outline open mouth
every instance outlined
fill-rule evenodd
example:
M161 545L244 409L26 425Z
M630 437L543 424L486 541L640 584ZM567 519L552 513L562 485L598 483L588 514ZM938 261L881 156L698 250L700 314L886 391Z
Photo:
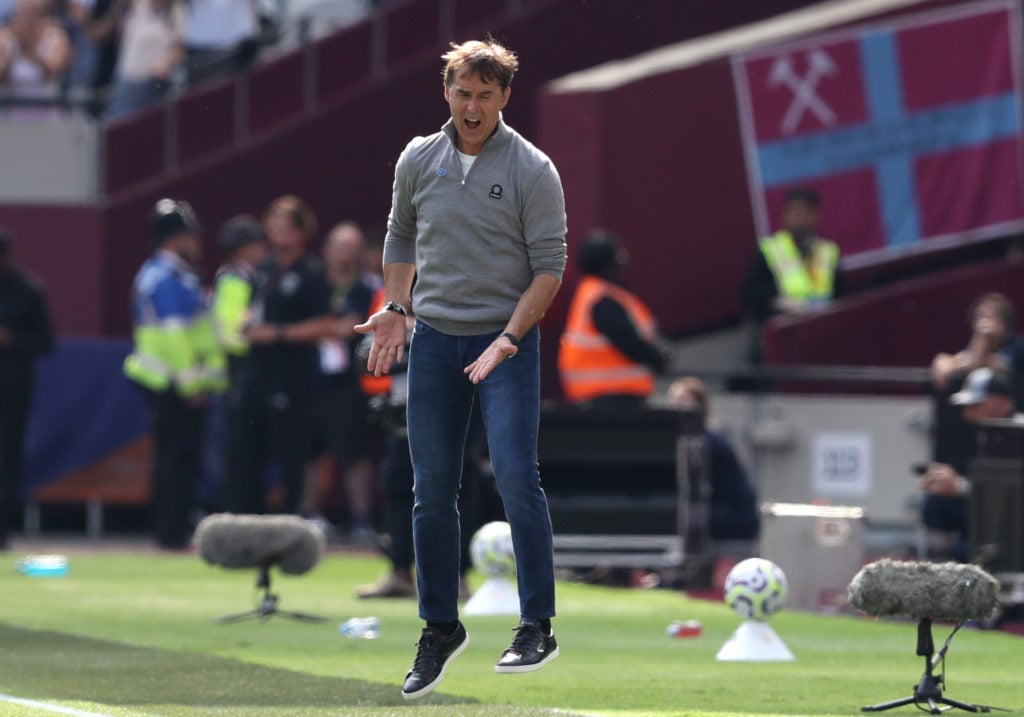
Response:
M468 129L474 130L479 128L481 124L481 120L477 119L465 119L464 123Z

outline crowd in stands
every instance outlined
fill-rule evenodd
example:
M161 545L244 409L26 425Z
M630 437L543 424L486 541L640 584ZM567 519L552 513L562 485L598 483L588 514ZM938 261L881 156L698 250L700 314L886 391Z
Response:
M262 47L273 42L286 18L275 5L255 0L0 0L0 112L15 116L59 115L67 105L82 106L94 115L115 118L133 113L161 99L171 90L244 69L256 58ZM363 0L349 0L343 5L357 5L365 12L367 5Z
M39 102L18 110L33 117L55 111L42 103L56 98L73 56L71 40L67 31L51 10L46 0L15 0L9 19L0 29L0 85L13 95L29 103Z

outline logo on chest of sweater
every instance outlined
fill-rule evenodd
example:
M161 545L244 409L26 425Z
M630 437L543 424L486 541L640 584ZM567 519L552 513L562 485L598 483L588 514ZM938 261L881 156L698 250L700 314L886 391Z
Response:
M501 199L503 194L503 187L499 184L494 184L491 188L488 197L496 199Z

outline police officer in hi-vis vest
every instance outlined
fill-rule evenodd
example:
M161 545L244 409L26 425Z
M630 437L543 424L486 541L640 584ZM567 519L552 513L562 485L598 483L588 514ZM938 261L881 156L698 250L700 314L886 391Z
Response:
M206 395L226 388L225 356L219 349L196 267L202 259L201 227L189 203L182 201L162 198L154 207L150 226L155 250L135 277L132 296L134 351L125 359L124 374L145 389L150 407L154 451L151 487L154 533L161 548L187 549L192 529L189 519L202 466L202 444Z
M765 321L778 313L796 313L820 306L842 294L842 279L839 267L840 250L837 244L819 236L821 205L819 196L811 189L799 187L788 191L784 197L782 213L782 228L772 235L759 240L741 287L741 301L756 328L753 359L760 360L760 328Z

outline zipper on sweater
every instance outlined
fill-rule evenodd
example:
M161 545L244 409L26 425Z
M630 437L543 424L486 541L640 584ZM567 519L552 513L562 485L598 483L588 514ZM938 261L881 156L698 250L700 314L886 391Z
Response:
M460 176L460 185L465 188L468 177L468 173L464 171L460 152L457 148L456 142L449 137L448 138L450 143L454 154L455 154L455 162L458 167ZM473 161L473 166L471 166L469 171L471 172L479 157L479 153Z
M456 163L458 164L461 180L461 186L465 188L468 174L464 169L462 160L460 155L457 149L455 149L456 159ZM472 166L469 170L472 171Z
M460 177L460 186L464 187L466 184L466 174L463 168L462 160L455 141L445 133L450 144L454 157L454 162L458 168Z

